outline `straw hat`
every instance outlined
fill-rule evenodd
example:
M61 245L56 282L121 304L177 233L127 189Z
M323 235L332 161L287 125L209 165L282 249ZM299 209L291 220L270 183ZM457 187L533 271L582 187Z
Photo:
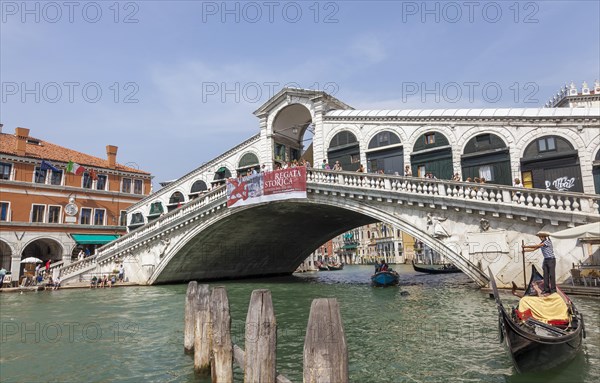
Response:
M537 234L537 236L542 237L549 237L550 235L550 233L546 231L539 231Z

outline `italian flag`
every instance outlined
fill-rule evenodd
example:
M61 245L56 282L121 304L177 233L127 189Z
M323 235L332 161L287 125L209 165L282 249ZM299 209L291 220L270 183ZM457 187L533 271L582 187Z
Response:
M85 167L71 161L69 161L68 165L67 163L66 171L69 173L73 173L77 175L81 175L82 174L86 171Z

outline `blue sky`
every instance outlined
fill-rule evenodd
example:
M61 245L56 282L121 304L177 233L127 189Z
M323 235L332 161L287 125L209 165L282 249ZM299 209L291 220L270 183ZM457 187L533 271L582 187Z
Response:
M214 1L139 1L53 2L1 0L0 77L2 88L0 119L6 133L18 126L30 128L33 136L104 158L107 143L119 146L118 161L153 173L157 182L177 178L258 132L258 120L251 113L286 84L327 91L357 109L540 107L566 83L587 81L591 87L600 76L600 10L598 1L487 1L483 2L363 1L230 2Z

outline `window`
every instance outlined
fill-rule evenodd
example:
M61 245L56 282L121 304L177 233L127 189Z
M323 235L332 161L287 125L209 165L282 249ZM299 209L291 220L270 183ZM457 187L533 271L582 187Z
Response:
M274 154L275 160L281 161L285 161L286 159L286 149L285 145L279 144L280 143L275 143L274 148Z
M47 222L50 223L62 223L60 222L61 212L61 206L48 206L48 218Z
M482 134L476 137L475 138L476 142L476 146L485 146L485 145L489 146L491 143L491 135L489 134Z
M424 135L426 145L433 144L435 143L435 133L429 133Z
M119 225L122 226L126 226L127 220L127 213L125 210L121 210L120 212Z
M89 172L84 172L82 178L82 187L87 189L91 189L92 187L92 179Z
M545 137L538 140L538 151L540 152L555 151L556 149L556 142L555 137Z
M0 205L0 221L7 222L10 220L10 203L8 202L1 202Z
M94 214L94 225L104 225L105 223L105 209L95 209Z
M420 177L425 177L426 172L426 168L425 165L419 165L417 169L418 169L418 173L417 176Z
M122 185L121 192L126 193L131 193L131 181L133 181L129 178L123 178L122 181Z
M140 179L135 179L134 182L134 194L143 194L143 181Z
M80 224L86 225L89 225L91 222L92 209L90 208L83 208L81 209Z
M6 180L10 180L11 176L12 164L8 163L0 163L0 179Z
M97 175L96 188L96 190L106 190L107 182L107 176L105 175Z
M62 185L62 180L63 172L61 171L51 171L50 178L50 184L53 185Z
M487 181L491 181L495 178L492 177L494 176L493 169L491 165L485 165L480 167L479 168L479 178L483 178Z
M360 154L355 154L351 155L351 163L359 163L360 161Z
M37 183L42 183L42 184L46 183L47 171L48 170L43 170L39 167L36 167L35 169L34 176L34 182Z
M44 205L32 205L31 222L38 223L43 223L44 221L45 210L46 206Z

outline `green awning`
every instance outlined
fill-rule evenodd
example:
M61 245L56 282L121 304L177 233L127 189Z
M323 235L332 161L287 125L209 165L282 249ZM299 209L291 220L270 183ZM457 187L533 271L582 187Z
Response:
M106 244L119 238L119 235L97 234L71 234L74 240L79 244Z
M343 244L342 249L355 249L357 248L357 244L346 244L348 245L344 245Z

